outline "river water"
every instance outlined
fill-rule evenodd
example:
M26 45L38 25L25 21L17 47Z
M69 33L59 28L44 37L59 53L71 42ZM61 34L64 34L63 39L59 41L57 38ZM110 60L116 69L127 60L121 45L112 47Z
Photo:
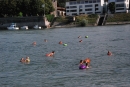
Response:
M116 26L109 26L87 27L65 28L60 28L40 30L18 30L14 31L4 30L0 31L0 67L0 87L130 87L130 25L120 25ZM91 60L90 68L83 70L79 70L78 65L80 60L87 58L88 56ZM29 64L24 64L20 62L20 58L29 56L31 61ZM54 57L46 57L45 54L50 52L54 50L55 53ZM111 56L107 56L107 51L109 50L114 54ZM60 45L59 42L60 41L67 44L67 46ZM35 41L37 45L31 45ZM47 39L47 42L44 42L44 39ZM84 42L79 42L80 39ZM78 38L79 35L82 38ZM86 35L89 38L85 38Z

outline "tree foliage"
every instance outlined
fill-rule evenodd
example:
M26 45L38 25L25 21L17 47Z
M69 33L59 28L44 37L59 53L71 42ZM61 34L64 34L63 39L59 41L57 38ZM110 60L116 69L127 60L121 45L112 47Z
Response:
M65 7L66 2L70 0L57 0L58 4L57 2L58 7Z
M108 7L111 13L115 13L115 2L112 2L108 4Z
M0 17L4 17L9 16L7 17L18 16L20 12L21 13L22 13L23 16L30 16L43 15L44 13L45 12L45 14L50 14L50 12L54 11L53 4L52 6L52 1L50 0L1 0L0 3L0 11L1 11L0 13ZM46 7L42 7L43 3L45 6ZM45 11L44 10L45 8Z

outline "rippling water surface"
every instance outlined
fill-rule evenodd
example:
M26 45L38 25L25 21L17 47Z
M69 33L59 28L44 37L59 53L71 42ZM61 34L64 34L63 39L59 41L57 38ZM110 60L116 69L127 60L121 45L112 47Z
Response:
M121 25L119 26L110 26L88 27L65 28L60 28L41 30L25 30L11 31L7 30L3 31L0 31L0 68L0 87L130 87L130 25ZM88 57L92 58L91 59L90 69L80 70L79 71L78 66L79 60L87 58ZM24 64L18 61L23 57L27 57L25 56L30 56L31 62L28 64ZM46 57L45 54L50 52L54 49L56 53L54 57ZM108 50L112 51L113 55L109 56L106 55ZM60 45L59 42L60 41L67 44L67 46ZM31 45L35 40L37 45ZM44 38L48 40L48 42L44 42ZM84 40L80 44L79 40ZM78 38L79 35L82 38ZM85 38L86 35L89 38Z

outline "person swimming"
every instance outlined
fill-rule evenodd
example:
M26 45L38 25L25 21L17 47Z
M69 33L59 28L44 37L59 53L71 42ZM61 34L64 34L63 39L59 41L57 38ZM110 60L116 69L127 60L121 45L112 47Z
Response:
M44 39L44 42L47 42L47 39Z
M30 61L29 57L26 57L25 62L30 62Z
M36 45L36 42L35 41L31 44Z
M45 55L49 57L54 55L55 53L55 51L52 51L52 52Z
M90 58L86 58L84 61L84 63L88 64L86 65L89 66L91 61Z
M25 63L31 62L30 61L29 57L26 57L26 59L22 58L21 58L20 62Z
M61 40L59 43L59 44L63 44Z
M25 59L23 58L21 58L20 62L25 62Z
M78 38L81 38L81 36L78 36Z
M82 40L78 41L81 42L82 42Z
M108 51L107 55L110 56L112 55L112 52Z
M86 69L86 68L89 68L88 63L86 63L84 62L84 60L80 60L80 63L79 63L79 69ZM85 64L84 63L85 63Z

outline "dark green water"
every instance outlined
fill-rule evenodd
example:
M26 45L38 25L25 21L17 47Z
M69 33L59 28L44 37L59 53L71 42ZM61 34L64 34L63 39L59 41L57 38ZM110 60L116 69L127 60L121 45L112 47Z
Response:
M61 28L41 30L25 30L11 31L7 30L3 31L0 31L0 68L0 87L130 87L130 25L121 25L119 26L110 26L88 27L66 28ZM87 58L90 57L91 61L90 68L85 70L79 70L78 67L79 60ZM31 60L30 64L24 64L18 61L23 57L27 57L25 56L29 56ZM45 54L51 52L53 49L56 52L54 57L46 57ZM108 49L114 54L111 56L106 56ZM67 46L60 45L59 42L60 41L67 44ZM31 44L36 40L36 46ZM44 42L44 38L48 40L48 42ZM82 39L83 43L78 41ZM85 38L86 35L89 38ZM78 38L79 35L81 38Z

